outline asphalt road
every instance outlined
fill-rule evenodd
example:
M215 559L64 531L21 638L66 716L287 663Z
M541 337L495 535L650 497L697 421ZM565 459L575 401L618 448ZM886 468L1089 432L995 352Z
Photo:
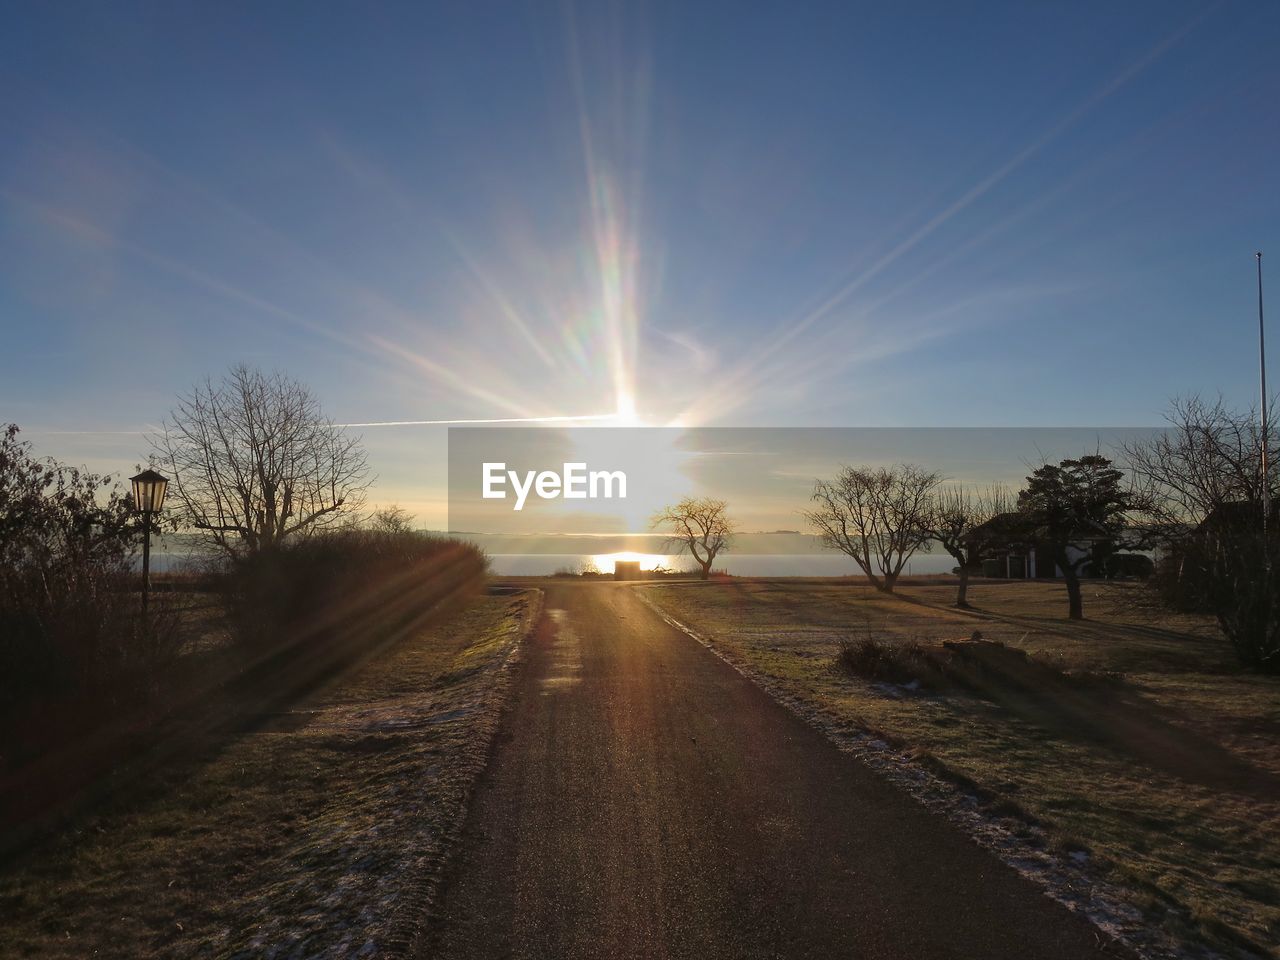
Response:
M866 958L1098 958L1096 931L957 831L836 748L697 643L661 621L626 583L550 583L545 611L488 770L479 785L458 856L420 956L436 958Z

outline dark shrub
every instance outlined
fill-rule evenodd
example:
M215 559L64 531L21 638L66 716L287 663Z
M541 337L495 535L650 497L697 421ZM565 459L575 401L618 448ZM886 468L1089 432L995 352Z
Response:
M169 604L158 601L144 618L130 561L137 531L127 498L106 478L31 457L28 445L17 440L18 429L11 425L0 438L0 751L9 763L56 737L56 731L94 724L96 719L145 704L179 646L178 622Z
M1266 542L1261 535L1260 511L1252 516L1245 510L1224 513L1223 517L1188 534L1168 541L1150 584L1161 603L1172 610L1213 615L1243 664L1264 673L1280 674L1280 537L1275 536L1276 524L1271 525Z
M475 545L414 532L385 530L345 530L317 534L252 556L228 562L220 580L230 626L250 669L288 666L299 685L306 685L419 624L435 610L472 598L484 589L488 560Z
M165 598L154 599L147 615L142 613L137 576L126 570L81 562L73 567L0 571L0 672L5 677L1 694L7 708L24 702L62 697L97 700L112 704L131 703L153 692L165 667L176 656L180 643L176 613Z
M1153 560L1144 554L1130 553L1111 553L1099 562L1096 569L1097 574L1108 579L1134 579L1147 580L1153 575L1155 567Z
M1163 607L1177 612L1207 614L1211 616L1214 612L1210 584L1196 544L1187 542L1167 546L1165 554L1155 566L1155 570L1147 585L1152 597Z
M886 641L869 634L858 638L842 641L836 657L836 666L844 672L869 680L901 684L906 684L915 681L928 685L936 684L937 670L924 647L917 641Z

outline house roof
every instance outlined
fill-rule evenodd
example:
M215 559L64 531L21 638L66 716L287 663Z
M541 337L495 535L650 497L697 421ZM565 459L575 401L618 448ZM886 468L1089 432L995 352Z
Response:
M1219 530L1248 527L1259 523L1262 511L1259 503L1248 500L1228 501L1218 505L1195 528L1200 531L1214 529ZM1274 521L1280 509L1280 502L1271 500L1268 521Z
M1019 511L1010 511L995 515L989 520L975 527L970 536L972 540L1000 543L1033 541L1041 539L1037 534L1035 523L1028 515ZM1073 533L1069 540L1076 543L1105 541L1115 539L1115 534L1098 530L1082 530Z
M1030 526L1025 515L1016 511L1011 511L998 514L974 528L971 534L971 539L992 540L1010 539L1030 535Z

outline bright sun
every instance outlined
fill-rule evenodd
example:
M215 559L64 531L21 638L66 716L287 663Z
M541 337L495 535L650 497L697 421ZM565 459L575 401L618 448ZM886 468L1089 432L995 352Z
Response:
M634 395L628 392L619 392L617 410L615 416L615 423L620 426L637 426L641 425L640 419L637 413Z

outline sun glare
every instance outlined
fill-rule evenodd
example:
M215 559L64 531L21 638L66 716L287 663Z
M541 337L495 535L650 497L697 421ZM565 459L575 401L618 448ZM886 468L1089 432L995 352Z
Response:
M673 568L676 558L661 554L653 554L630 551L620 552L596 555L592 557L592 562L596 570L604 575L615 573L615 566L618 561L639 561L641 571L651 571L659 567Z
M614 419L615 425L629 427L642 425L636 409L635 397L632 393L620 391L618 397L617 408Z

